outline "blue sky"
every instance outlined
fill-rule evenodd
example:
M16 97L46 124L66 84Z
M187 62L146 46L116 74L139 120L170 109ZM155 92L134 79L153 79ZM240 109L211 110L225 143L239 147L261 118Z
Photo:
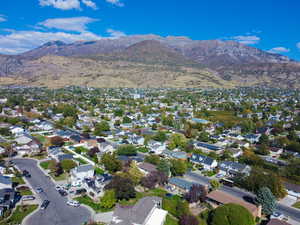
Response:
M250 1L234 0L143 0L2 0L0 10L0 53L15 54L29 50L51 40L61 40L69 43L80 40L91 40L103 38L117 38L124 35L145 34L150 33L165 36L186 36L192 39L199 40L218 39L233 40L266 50L286 55L300 61L300 0L254 0Z

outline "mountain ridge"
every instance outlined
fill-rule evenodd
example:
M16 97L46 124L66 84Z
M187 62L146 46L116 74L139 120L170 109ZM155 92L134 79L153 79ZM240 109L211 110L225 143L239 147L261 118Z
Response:
M152 80L149 85L155 87L155 82L159 86L160 79L156 76L159 68L163 74L167 71L168 82L164 82L166 87L173 82L170 73L177 74L175 80L180 76L184 81L181 86L185 87L189 82L196 86L200 79L211 84L218 76L220 80L216 81L216 86L220 86L224 83L228 87L243 85L263 85L272 86L280 84L284 87L300 87L300 64L296 61L282 55L271 53L233 41L211 40L193 40L186 37L169 36L165 37L152 34L148 35L138 35L121 37L116 39L103 39L92 41L79 41L72 43L65 43L61 41L50 41L36 48L18 55L0 55L0 77L21 77L23 81L28 78L28 84L37 84L31 80L42 80L43 76L49 80L60 77L68 79L63 73L69 74L72 70L79 79L85 80L89 74L94 74L93 69L97 68L97 73L101 75L101 70L106 71L108 66L110 71L104 75L113 77L117 74L118 80L130 80L131 86L142 85L138 77L135 84L125 73L131 71L135 74L141 69L140 73L150 77L145 80ZM123 72L118 69L126 65L132 68ZM185 73L181 71L194 71L202 75L195 76L189 72ZM107 67L99 68L96 63ZM69 62L62 66L61 62ZM191 82L194 78L198 82ZM202 74L208 75L205 79ZM48 64L45 64L45 58ZM82 66L77 68L78 64ZM112 69L109 65L113 65Z

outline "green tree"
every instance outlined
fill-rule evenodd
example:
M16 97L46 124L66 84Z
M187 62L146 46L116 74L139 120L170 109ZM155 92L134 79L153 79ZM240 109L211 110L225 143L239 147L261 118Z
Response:
M124 116L123 119L123 123L127 124L125 123L131 123L132 121L128 116Z
M162 172L168 177L169 177L170 173L170 166L167 160L160 160L160 161L157 166L157 170L158 170Z
M71 172L69 171L77 166L76 162L70 159L65 159L61 161L61 165L64 171L69 172Z
M187 170L187 165L185 161L181 160L177 160L173 159L172 161L171 159L171 167L170 169L173 176L182 176Z
M266 215L270 215L275 211L276 207L276 199L268 187L261 187L257 192L257 202L262 205L262 212Z
M218 180L214 179L212 179L211 181L210 179L210 184L213 190L219 189L222 185Z
M255 225L255 223L254 219L252 215L247 209L240 205L229 203L231 204L226 204L215 209L212 214L212 220L211 225Z
M208 142L210 139L209 134L207 132L203 131L204 132L200 132L199 135L198 140L204 142Z
M119 176L114 176L112 180L105 188L106 189L114 189L116 196L117 199L120 200L126 199L127 200L136 196L136 192L135 190L133 181L131 179Z
M159 164L161 161L160 157L157 155L148 155L146 156L144 161L150 163L154 165L159 165Z
M259 140L259 144L263 144L268 145L269 143L269 137L265 134L264 133L260 136Z
M94 134L98 136L101 136L103 132L108 131L110 131L110 127L107 121L100 121L102 122L98 123L95 125Z
M122 145L118 147L117 152L118 155L135 156L137 153L137 148L133 145L127 144L129 145Z
M182 134L174 133L176 134L172 134L169 140L169 145L167 146L171 149L180 148L185 148L187 144L187 140L185 136Z
M114 207L116 203L116 195L114 190L113 189L105 191L105 193L103 197L102 197L100 201L100 205L101 207L106 209L110 209Z
M128 169L128 173L131 179L136 186L141 180L143 176L143 174L139 169L137 166L137 165L133 160L130 165L130 168Z
M101 159L101 163L104 165L105 169L109 171L110 173L114 173L121 170L122 168L122 164L120 160L118 160L115 154L108 153L104 153Z
M167 136L165 132L161 131L158 131L153 137L152 139L156 141L163 142L165 142L167 140Z

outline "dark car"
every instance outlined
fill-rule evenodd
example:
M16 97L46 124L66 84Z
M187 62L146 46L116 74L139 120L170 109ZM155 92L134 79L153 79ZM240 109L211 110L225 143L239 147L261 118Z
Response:
M47 208L50 202L49 200L44 200L42 204L41 205L41 209L43 209L43 210Z
M27 170L23 170L22 172L23 176L27 177L25 178L30 178L31 176L31 175Z
M65 190L61 189L59 190L58 191L61 196L67 196L68 194Z

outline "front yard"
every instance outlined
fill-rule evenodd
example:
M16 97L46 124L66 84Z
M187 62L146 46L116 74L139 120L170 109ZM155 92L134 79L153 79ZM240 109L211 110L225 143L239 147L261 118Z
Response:
M300 209L300 201L297 202L292 205L292 207Z
M74 200L78 201L81 205L82 204L86 205L90 207L96 212L107 212L112 210L114 209L106 209L101 207L99 203L94 202L89 196L85 195L83 196L82 196L74 198Z
M15 210L11 216L7 219L0 221L0 225L12 225L21 224L24 218L32 212L38 208L38 205L18 205Z

